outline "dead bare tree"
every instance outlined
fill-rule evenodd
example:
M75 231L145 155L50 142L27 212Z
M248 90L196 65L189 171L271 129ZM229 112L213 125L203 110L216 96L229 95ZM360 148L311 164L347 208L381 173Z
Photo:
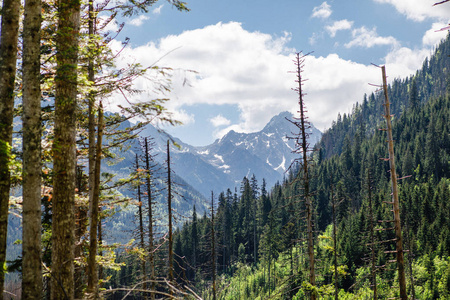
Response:
M297 78L295 82L299 85L292 89L297 92L299 99L299 117L289 121L299 129L299 133L292 138L295 140L296 147L294 153L301 154L300 158L295 160L291 166L297 162L300 166L297 178L301 178L303 191L303 199L305 203L306 209L307 238L308 246L309 276L309 282L314 289L316 285L315 266L314 243L313 207L312 196L310 189L310 175L309 171L310 161L309 153L311 150L309 146L308 139L309 135L308 130L311 126L306 115L306 108L303 97L305 96L302 87L305 80L302 76L305 58L308 54L304 55L300 53L297 53L294 62L297 68L293 73L295 73ZM317 295L313 288L311 294L311 299L316 300Z
M172 187L171 174L170 151L170 140L167 140L167 170L168 174L167 176L168 198L168 280L171 284L174 280L173 269L173 251L172 218L173 220L172 213ZM170 294L173 295L173 291L174 290L170 289Z
M141 249L145 249L144 233L143 216L142 204L141 193L141 185L139 173L140 172L138 155L136 153L136 170L138 175L137 176L137 190L138 206L139 228L139 235L140 245ZM144 280L143 288L144 290L148 287L147 286L145 281L147 280L146 271L146 263L145 258L144 258L141 263L142 280Z
M400 298L403 300L407 300L406 282L405 277L404 262L403 247L400 214L398 191L397 178L395 162L394 148L392 130L392 126L390 110L390 105L387 86L385 66L381 66L382 71L383 89L385 97L385 101L384 105L385 109L385 116L387 127L386 131L388 136L388 144L390 172L391 179L392 199L394 218L394 228L396 239L396 257L398 273L398 278L400 293Z
M373 299L376 300L378 299L377 284L376 280L377 276L376 277L377 271L376 267L375 246L376 248L374 233L375 228L374 227L373 205L372 200L372 187L371 180L370 171L368 171L367 180L368 195L369 205L369 226L370 244L369 244L371 252L371 271L372 281Z
M331 195L332 214L333 230L333 246L334 250L333 257L334 270L335 292L335 300L338 300L338 267L337 256L338 258L337 251L337 229L336 212L336 208L339 203L335 200L333 185L331 185L331 191L330 189Z
M149 149L149 142L147 136L144 141L145 143L145 161L147 173L146 182L148 202L148 233L149 237L148 248L149 258L150 274L151 290L154 291L155 289L155 262L154 253L155 249L154 245L153 224L154 220L152 206L152 201L151 178L150 160ZM150 295L151 299L155 299L155 293L151 292Z
M214 195L212 191L211 193L211 258L212 278L213 299L214 300L216 300L216 266L215 237L215 231L214 226L215 228L214 217Z

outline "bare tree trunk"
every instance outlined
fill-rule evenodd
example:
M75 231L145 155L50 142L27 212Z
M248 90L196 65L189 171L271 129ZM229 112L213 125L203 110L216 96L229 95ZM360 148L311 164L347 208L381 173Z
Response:
M92 205L95 186L95 159L96 145L95 136L96 128L95 130L96 123L94 111L95 109L95 97L91 91L88 96L88 165L89 171L88 169L89 177L88 175L89 197L89 211L92 212ZM93 5L93 1L90 1L88 6L89 8L89 19L88 24L89 36L92 36L94 34ZM92 57L89 57L88 66L88 80L93 83L95 79L94 66Z
M75 232L75 247L74 254L75 260L80 260L83 254L83 250L82 239L87 230L86 222L88 209L81 203L76 203L75 210L75 217L76 221ZM85 280L84 275L84 266L79 265L74 268L75 291L74 294L75 299L80 299L83 297ZM83 166L77 165L77 174L76 172L77 180L77 192L80 196L86 193L85 187L83 183Z
M100 101L98 116L98 132L95 157L94 188L91 206L90 217L90 229L88 267L88 284L87 293L92 295L95 300L98 296L98 272L96 260L98 245L98 236L99 210L100 182L100 173L102 149L103 123L103 107Z
M43 287L41 263L42 259L41 250L41 171L42 167L41 160L41 111L40 102L41 98L40 81L40 37L41 15L41 0L25 0L25 9L23 43L23 137L23 222L22 271L22 298L27 299L41 299Z
M143 249L145 249L144 233L143 218L142 208L141 191L140 177L139 174L137 180L138 178L137 192L139 207L138 206L139 222L140 246ZM146 280L147 282L146 269L145 258L144 258L141 263L141 267L142 279L144 281L143 288L145 290L147 289L147 285ZM139 171L139 161L137 153L136 155L136 169L138 173Z
M387 88L385 66L382 66L383 88L385 96L385 117L387 125L388 141L389 157L393 204L394 218L394 224L396 239L396 255L398 272L398 276L400 292L400 298L403 300L407 299L406 283L404 265L402 237L399 203L397 181L397 177L395 165L395 160L393 142L392 128L390 110L390 106Z
M149 257L150 271L151 291L156 291L155 290L155 264L154 253L153 230L153 217L152 204L151 181L150 159L149 154L149 145L148 140L149 139L145 138L145 155L147 174L147 179L146 177L147 185L148 208L149 236L149 245L148 249ZM155 293L151 292L150 295L151 299L155 299Z
M338 300L338 290L339 292L338 285L338 274L337 253L337 232L336 209L336 205L337 205L335 200L333 188L333 185L331 185L331 191L332 211L333 231L333 239L334 255L333 260L334 258L334 270L335 276L334 274L335 288L335 300Z
M168 231L169 229L168 236L169 241L168 258L169 262L168 278L169 282L172 282L174 277L173 276L173 249L172 226L172 188L171 178L170 155L170 143L168 139L167 144L167 155L168 177L168 183L167 181L168 187ZM169 292L172 294L172 291Z
M377 282L375 259L376 259L375 254L375 248L374 227L374 218L373 214L372 195L372 189L370 173L368 170L368 190L369 210L370 226L370 230L369 234L370 234L371 256L371 267L373 291L373 299L376 300L378 299Z
M14 100L14 90L16 70L17 46L19 22L20 0L4 0L2 6L1 29L0 52L0 147L0 266L5 265L6 255L7 229L8 221L8 211L10 187L10 178L9 165L12 142L12 128ZM4 281L4 276L3 267L0 267L0 299L3 299Z
M214 218L214 196L212 191L211 193L211 259L212 275L213 285L212 283L213 291L213 300L216 300L216 262L215 243L215 234L214 225L215 227Z
M75 186L76 146L76 134L77 80L78 40L80 24L80 2L76 0L61 0L58 4L58 27L56 44L57 50L57 66L55 82L56 86L55 103L55 121L53 151L54 176L53 189L52 250L52 276L51 299L74 299L74 210Z
M409 269L411 285L411 292L412 300L414 300L416 299L415 290L415 283L413 271L413 258L414 260L413 246L414 244L412 238L411 240L411 235L407 234L409 254Z
M308 245L309 269L310 272L309 281L312 286L316 286L315 271L314 244L313 221L313 207L310 193L308 153L309 149L309 144L307 140L308 136L307 130L310 126L305 113L306 110L303 99L304 95L302 89L303 81L301 73L303 72L304 56L300 56L300 53L297 53L295 63L297 67L296 73L298 86L295 90L299 96L299 109L300 117L298 121L293 122L300 130L300 134L297 138L297 144L302 155L301 161L301 165L303 173L303 188L306 210ZM315 292L311 292L311 300L315 300L316 296Z
M103 252L102 248L103 242L102 220L101 214L102 208L103 207L99 206L99 212L98 231L98 245L99 251L98 249L98 254L101 258L103 256ZM99 265L98 268L98 279L99 281L103 279L103 266ZM99 282L99 288L103 287L102 286Z

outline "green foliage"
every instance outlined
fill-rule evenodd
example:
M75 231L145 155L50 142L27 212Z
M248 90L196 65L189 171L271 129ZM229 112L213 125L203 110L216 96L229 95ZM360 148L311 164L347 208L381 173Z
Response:
M321 232L315 243L315 255L318 259L317 287L308 285L308 274L303 237L304 221L297 214L305 208L301 201L293 201L301 192L301 186L295 181L296 171L291 170L284 182L276 184L270 192L256 193L247 177L242 180L240 195L229 192L219 206L216 231L223 243L218 246L219 260L233 267L218 267L221 280L220 296L224 299L263 299L271 297L278 299L307 299L313 290L324 299L334 299L334 281L333 252L338 254L338 277L339 299L369 299L373 298L371 270L365 261L370 252L367 238L370 220L368 214L367 170L371 170L373 216L377 230L374 234L375 241L393 240L394 236L389 224L376 221L392 219L390 200L391 189L388 163L379 159L387 156L386 136L384 132L376 129L382 126L381 93L365 96L362 105L356 104L351 114L341 116L324 135L314 156L316 164L312 170L311 190L317 191L314 198L318 228ZM414 255L412 268L417 299L448 299L450 282L448 260L450 253L450 146L450 96L446 87L450 61L441 53L449 53L450 38L446 38L434 54L413 77L402 80L396 79L388 88L395 117L393 122L397 171L405 179L400 181L401 218L404 226L403 234L410 250ZM396 248L392 243L377 243L375 247L375 264L382 267L377 275L378 299L397 297L398 291L390 287L395 284L397 273L394 266L387 263L394 258L388 253ZM337 246L333 247L329 190L332 185L339 204L336 210L337 224ZM188 256L191 250L185 245L183 234L189 230L179 230L182 255ZM412 292L412 282L408 274L408 290ZM257 241L256 258L252 248Z
M380 243L395 238L389 224L376 221L392 219L390 200L391 189L388 163L379 159L387 156L385 132L379 131L383 106L380 101L381 94L373 94L364 97L362 104L356 104L351 114L341 116L325 134L314 157L315 164L311 174L311 190L316 191L313 202L317 213L316 230L320 231L314 246L317 267L316 286L308 284L308 265L304 239L305 222L299 213L306 208L301 198L302 188L295 179L303 175L292 169L283 183L277 183L268 193L264 181L260 189L255 179L243 178L240 191L220 193L215 223L219 299L309 299L310 293L316 293L320 299L333 299L337 287L340 299L373 299L371 269L366 259L371 253L367 236L369 228L367 181L365 175L369 169L372 175L372 204L376 231L373 236L378 243L374 247L376 265L380 266L376 281L379 299L398 297L398 290L390 287L395 285L397 273L394 265L387 263L394 258L389 252L395 249L394 243ZM416 299L448 299L450 294L450 160L450 96L446 88L450 61L441 53L449 53L450 42L449 38L440 45L431 59L425 61L423 67L413 76L404 80L395 79L388 89L393 103L391 108L396 115L393 123L397 168L401 177L411 175L400 182L401 217L403 224L403 234L408 245L407 260L412 260L412 274L407 275L407 284L410 294L414 283ZM211 299L210 236L210 220L206 215L198 216L194 208L192 218L177 229L174 235L175 270L181 285L188 281L206 299ZM114 286L133 284L139 279L131 274L139 274L139 262L146 256L142 249L131 247L127 253L121 253L117 260L120 271L108 273ZM330 201L331 185L338 204L336 211L337 246L333 246ZM334 253L338 253L338 287L334 286ZM131 115L145 111L143 105L123 110ZM114 227L119 230L126 220L119 217ZM160 103L156 101L151 104L157 116ZM109 119L111 123L119 122L120 116L114 115Z

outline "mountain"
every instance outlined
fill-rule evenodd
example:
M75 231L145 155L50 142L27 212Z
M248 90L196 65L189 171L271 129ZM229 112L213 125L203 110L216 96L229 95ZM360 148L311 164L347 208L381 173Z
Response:
M294 141L288 138L299 130L290 122L294 116L290 113L285 112L273 117L270 121L261 131L252 133L238 133L232 130L209 146L195 147L187 144L178 139L159 131L152 126L148 126L139 135L152 137L155 144L153 151L157 155L156 160L162 164L166 158L166 144L168 139L176 142L180 147L171 146L171 152L172 166L176 174L206 197L213 191L217 193L230 188L238 187L244 176L251 177L254 173L260 184L264 178L269 187L281 180L292 161L296 158L296 154L292 153L295 146ZM314 145L321 138L321 132L313 126L310 129L310 145Z
M356 104L351 113L340 115L315 147L321 150L314 152L314 167L309 170L309 189L314 209L314 243L319 251L314 251L316 278L334 278L333 265L344 270L338 278L337 290L341 299L358 299L372 294L371 287L377 287L378 299L399 299L398 265L388 263L395 260L395 249L400 243L394 232L392 203L386 201L392 197L390 162L385 159L388 155L387 136L383 114L383 91L363 97L363 104ZM398 175L402 240L406 261L411 267L408 277L421 279L413 282L406 280L408 292L427 295L434 299L450 299L450 200L450 91L448 81L450 77L450 37L448 37L415 75L404 79L396 79L387 87L394 116L392 121L396 168ZM217 298L261 299L265 298L306 299L312 290L304 271L310 269L305 240L307 229L303 185L290 183L289 178L276 185L264 196L253 199L253 188L247 185L235 202L232 196L222 198L214 218L218 238L216 243L218 285ZM277 141L277 150L289 145L289 141L283 139L282 116L276 116L261 132L249 134L231 132L210 146L188 149L194 157L200 151L201 158L226 174L232 174L226 154L234 152L268 161L274 171L277 166L286 166L278 152L270 152ZM209 228L212 220L206 217L183 223L183 228L174 234L174 247L176 254L175 273L183 274L183 283L187 281L194 287L203 286L196 292L211 295L211 265L208 255L196 255L205 251L204 243L193 243L192 240L208 239L199 228ZM318 280L314 289L320 299L329 296L335 288L330 280ZM121 273L113 287L135 284L128 277L129 271ZM372 265L383 265L375 268L377 275L375 286L370 275ZM268 268L271 274L281 274L277 278L266 276ZM339 259L334 263L333 256L339 249ZM303 258L292 260L294 253ZM372 251L373 258L365 260ZM257 207L255 215L250 208Z

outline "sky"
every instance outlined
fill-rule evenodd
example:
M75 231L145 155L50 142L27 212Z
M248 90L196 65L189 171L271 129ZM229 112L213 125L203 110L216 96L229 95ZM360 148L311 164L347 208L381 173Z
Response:
M368 84L381 84L381 70L371 64L385 65L389 80L409 76L422 66L423 60L432 53L436 45L447 35L447 31L437 31L450 23L450 3L432 7L437 0L330 0L326 1L286 0L271 1L263 0L186 0L190 12L181 12L172 7L168 2L159 0L145 13L124 20L125 26L118 38L111 45L114 52L122 48L121 41L130 38L130 43L118 56L117 67L123 67L132 62L138 62L143 66L155 65L172 68L171 91L161 95L156 94L152 75L136 80L135 87L144 91L134 101L164 97L170 98L165 107L184 125L166 129L169 133L194 146L209 145L232 129L238 132L253 132L261 130L274 115L284 111L295 113L298 109L298 97L291 88L295 88L294 59L296 52L311 53L306 57L303 71L305 98L309 119L321 132L327 129L338 114L349 113L356 102L361 102L365 93L369 94L377 89ZM114 95L108 101L111 110L116 110L117 104L124 104L122 95Z

